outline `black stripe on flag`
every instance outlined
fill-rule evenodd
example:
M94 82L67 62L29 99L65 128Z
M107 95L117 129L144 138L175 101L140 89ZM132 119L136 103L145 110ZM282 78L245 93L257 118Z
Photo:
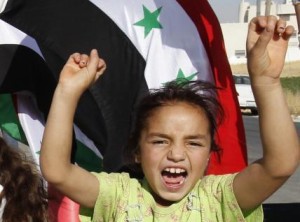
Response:
M33 93L36 97L37 102L38 106L42 113L46 116L48 112L50 106L53 93L56 83L55 79L44 60L33 50L25 46L21 45L8 44L6 45L0 45L0 83L1 87L0 89L0 93L10 93L24 91L29 91Z

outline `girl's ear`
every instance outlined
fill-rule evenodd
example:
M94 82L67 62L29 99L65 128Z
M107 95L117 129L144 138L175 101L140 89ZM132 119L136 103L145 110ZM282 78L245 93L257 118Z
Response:
M209 165L210 161L211 153L210 153L207 159L206 169Z
M211 152L210 152L208 157L207 158L206 168L208 168L210 161Z
M136 153L134 157L135 163L140 164L141 163L140 154L138 153Z
M137 164L140 164L141 163L140 148L138 144L135 149L133 154L134 158L134 162Z
M210 153L207 159L206 167L205 168L204 175L207 175L207 171L210 163L210 159L211 153Z

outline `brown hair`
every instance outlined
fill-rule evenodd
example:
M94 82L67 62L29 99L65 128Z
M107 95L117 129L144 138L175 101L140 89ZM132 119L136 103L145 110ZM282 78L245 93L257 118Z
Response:
M4 198L7 200L2 217L3 222L28 222L26 221L43 222L48 221L48 214L47 212L48 208L47 193L45 189L43 180L37 169L34 169L34 164L23 156L17 151L7 145L4 140L0 136L0 183L3 187L0 197L0 202Z

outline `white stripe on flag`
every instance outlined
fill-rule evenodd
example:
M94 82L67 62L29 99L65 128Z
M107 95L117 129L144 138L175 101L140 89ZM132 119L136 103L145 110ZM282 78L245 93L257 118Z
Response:
M33 50L37 53L43 58L44 58L35 40L34 39L23 32L7 23L0 19L0 28L1 32L0 39L0 44L11 44L22 45L27 47Z
M22 93L18 93L17 96L17 108L19 120L27 139L33 157L35 162L39 165L39 157L42 139L44 130L44 126L45 122L43 117L36 104L34 97L29 93L26 92Z
M0 3L0 13L3 11L6 6L8 0L1 0Z
M198 77L204 80L213 82L212 72L210 66L207 54L195 25L179 4L175 1L157 0L156 1L150 0L121 0L117 1L97 0L89 0L107 14L129 38L144 58L146 62L145 76L149 87L154 88L161 87L161 83L167 82L176 78L180 68L187 76L199 72ZM144 27L133 25L144 18L144 14L143 7L146 7L152 13L161 7L161 11L158 17L158 21L162 25L162 29L154 28L145 38L144 31Z

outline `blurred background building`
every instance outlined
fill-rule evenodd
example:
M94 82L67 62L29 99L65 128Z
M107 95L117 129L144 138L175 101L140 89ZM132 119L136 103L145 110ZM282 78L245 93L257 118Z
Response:
M283 19L287 21L287 24L295 26L295 31L289 43L289 46L286 58L286 62L296 61L300 60L300 53L298 37L298 28L296 15L294 7L292 0L286 0L280 4L270 0L257 0L257 4L251 4L245 0L241 0L239 10L239 21L236 23L221 23L221 25L224 37L228 58L231 64L241 64L246 63L246 47L245 45L248 27L248 23L250 22L252 18L258 15L264 15L267 13L274 15Z

